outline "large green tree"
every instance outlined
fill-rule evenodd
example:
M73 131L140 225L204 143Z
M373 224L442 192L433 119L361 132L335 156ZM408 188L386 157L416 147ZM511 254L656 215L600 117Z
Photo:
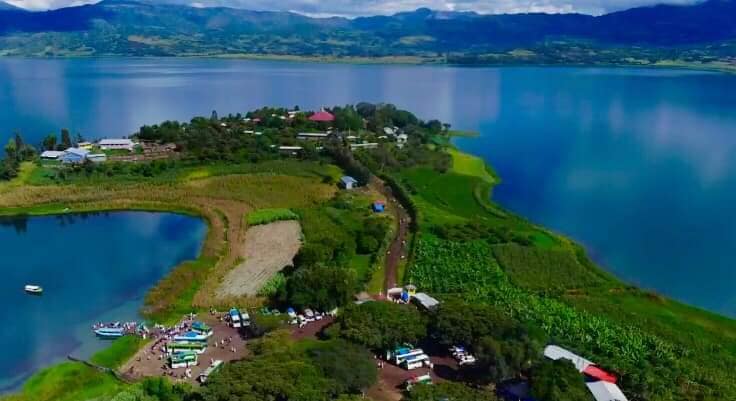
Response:
M411 391L406 394L402 401L496 401L497 397L489 390L475 389L459 383L444 382L430 385L420 385L413 387Z
M61 132L61 139L60 146L61 150L64 150L72 146L72 142L69 130L67 129L62 129Z
M370 352L360 346L341 340L331 340L318 343L307 351L307 354L314 364L319 367L324 375L334 380L336 393L358 393L365 390L377 381L377 370L375 362Z
M427 329L427 324L425 316L412 306L395 304L388 302L368 302L360 305L349 305L342 313L339 320L341 334L344 338L374 350L381 351L406 343L414 344L426 337Z
M250 360L228 364L210 378L202 391L202 397L204 401L262 401L266 400L281 401L325 401L331 399L333 390L331 380L323 376L317 367L308 361L286 355L273 354L259 357Z
M42 143L43 149L46 150L55 150L57 146L57 138L56 134L52 133L49 133L44 139Z
M591 401L592 397L585 384L583 375L576 369L572 363L566 360L561 360L553 361L545 359L537 366L533 369L531 377L531 395L536 399L546 401Z
M287 281L287 290L289 303L298 308L314 308L321 311L328 311L350 302L358 287L357 277L353 269L320 265L316 265L298 269Z
M451 300L441 304L431 320L430 327L430 332L433 339L444 346L459 345L469 346L479 339L485 336L491 336L501 339L518 337L524 330L522 326L491 305L467 302L459 300Z

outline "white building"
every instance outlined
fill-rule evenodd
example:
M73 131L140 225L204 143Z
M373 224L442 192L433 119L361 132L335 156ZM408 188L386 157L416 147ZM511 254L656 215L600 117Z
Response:
M60 158L64 153L63 151L54 151L49 150L42 152L40 156L42 159L49 160L56 160Z
M99 153L97 154L88 154L87 156L87 160L88 160L95 163L99 163L106 162L107 160L107 155L103 153Z
M128 139L124 139L106 139L100 140L98 144L102 150L124 150L133 151L135 144L132 140Z
M376 148L380 145L377 143L362 143L358 144L351 144L349 145L351 149L351 150L360 149L371 149Z
M426 310L431 310L437 307L440 303L438 300L432 297L425 293L416 293L413 298L420 306Z
M396 137L397 141L397 145L399 148L403 148L403 146L407 143L408 139L408 135L401 133L403 134L400 134Z
M328 138L329 134L327 133L310 133L305 132L301 133L298 133L297 136L298 139L311 140L323 140Z

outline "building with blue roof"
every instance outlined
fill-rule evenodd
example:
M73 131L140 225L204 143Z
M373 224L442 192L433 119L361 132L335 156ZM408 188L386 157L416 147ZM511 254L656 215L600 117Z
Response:
M60 158L61 162L67 164L80 164L84 162L87 158L89 151L85 149L77 148L72 147L65 150L63 154Z

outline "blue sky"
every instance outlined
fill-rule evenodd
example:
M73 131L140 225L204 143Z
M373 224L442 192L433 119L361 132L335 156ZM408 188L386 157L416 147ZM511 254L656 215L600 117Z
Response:
M352 17L363 15L389 14L424 7L440 10L473 11L486 13L548 12L552 13L569 12L577 12L596 15L642 5L650 5L665 2L671 4L690 4L699 0L276 0L165 0L165 1L204 7L214 5L235 7L258 10L279 10L292 11L315 16L330 16L335 15ZM4 0L7 2L24 8L40 10L96 2L96 0Z

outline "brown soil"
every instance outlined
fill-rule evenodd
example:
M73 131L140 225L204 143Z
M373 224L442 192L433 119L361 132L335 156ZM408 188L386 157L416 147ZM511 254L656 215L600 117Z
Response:
M330 316L326 316L321 320L309 323L305 327L301 328L295 327L292 332L292 339L299 340L307 338L317 338L319 333L326 327L330 325L334 320L334 318Z

